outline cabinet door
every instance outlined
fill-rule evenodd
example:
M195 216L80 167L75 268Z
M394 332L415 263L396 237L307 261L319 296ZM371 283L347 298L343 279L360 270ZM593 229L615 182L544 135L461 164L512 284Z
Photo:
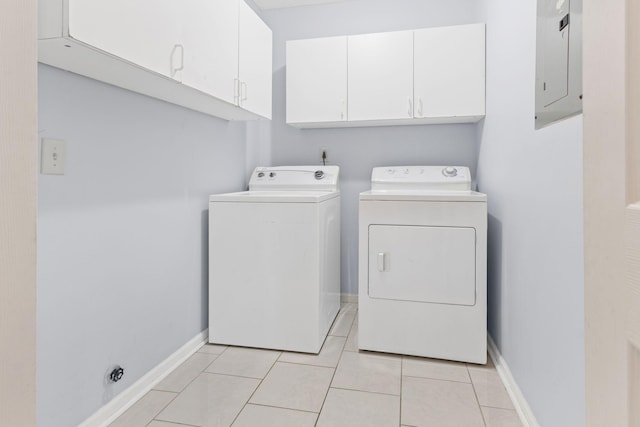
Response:
M191 0L183 3L185 10L184 27L184 68L181 82L189 86L220 99L233 104L237 104L236 93L238 70L238 60L239 0Z
M334 37L291 41L287 42L286 77L286 123L314 123L347 121L347 37Z
M405 119L413 118L413 31L370 34L348 37L348 121L362 120Z
M473 24L460 26L433 28L415 31L415 94L415 118L430 117L474 116L485 115L485 24Z
M239 69L240 91L240 107L266 118L271 119L272 101L272 31L243 0L239 0L239 21L240 25L239 34Z
M69 36L77 40L142 67L166 76L179 79L182 55L182 10L184 6L182 2L176 1L138 0L68 0L69 14Z

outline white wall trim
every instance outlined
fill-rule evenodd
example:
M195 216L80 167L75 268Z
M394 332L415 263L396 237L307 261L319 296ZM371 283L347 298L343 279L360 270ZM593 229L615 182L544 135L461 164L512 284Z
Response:
M529 405L516 382L505 360L502 356L491 336L488 334L488 352L496 367L498 373L505 387L522 422L524 427L540 427Z
M358 295L356 294L347 294L343 293L342 295L341 293L341 302L344 303L358 303Z
M141 398L157 384L205 344L208 340L208 329L205 329L189 341L133 384L115 397L77 427L106 427L122 414Z

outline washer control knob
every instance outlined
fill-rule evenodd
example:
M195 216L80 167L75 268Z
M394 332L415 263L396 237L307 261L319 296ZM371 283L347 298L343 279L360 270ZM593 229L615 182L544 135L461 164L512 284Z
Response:
M316 170L314 174L316 180L320 180L324 178L325 177L325 173L321 170Z
M269 174L269 178L270 177L272 178L276 176L276 173L274 172L270 172Z
M260 172L257 174L258 178L260 178L264 177L265 173L264 172Z
M395 169L389 168L388 170L387 168L387 173L391 175L395 173L396 172Z
M446 177L453 177L457 176L458 171L457 170L455 167L445 167L442 171L443 175Z

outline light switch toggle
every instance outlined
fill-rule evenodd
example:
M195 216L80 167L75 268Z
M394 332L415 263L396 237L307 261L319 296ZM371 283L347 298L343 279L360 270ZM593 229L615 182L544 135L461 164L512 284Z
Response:
M64 175L65 171L66 155L66 141L62 140L44 138L42 139L41 154L41 173L45 174Z

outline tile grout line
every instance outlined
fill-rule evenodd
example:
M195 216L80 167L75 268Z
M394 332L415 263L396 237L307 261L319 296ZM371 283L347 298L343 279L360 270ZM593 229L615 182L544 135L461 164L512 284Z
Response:
M364 390L355 389L351 388L339 387L329 387L338 390L352 391L355 392L372 394L386 396L400 397L400 394L385 393L381 392Z
M216 355L215 359L212 360L211 363L201 370L199 374L192 380L188 384L183 387L181 391L177 392L170 392L175 394L174 398L164 406L161 410L156 413L152 419L147 425L155 420L159 421L163 421L156 418L160 413L164 410L192 383L216 360L220 355L226 351L228 347L221 352L221 353ZM159 390L155 390L158 391L168 392L170 391ZM194 354L198 354L197 350ZM175 372L176 368L171 373ZM182 363L184 364L188 361ZM207 353L202 353L205 354ZM189 358L188 360L192 357ZM154 390L156 389L151 389ZM189 424L184 424L187 425Z
M152 390L170 392L180 394L192 383L203 373L204 373L209 366L217 360L217 359L222 353L221 354L217 354L215 358L205 367L190 381L179 391L177 392L170 390L165 390L153 388ZM168 375L170 375L173 373L180 367L189 360L190 360L191 357L188 359L175 369ZM193 354L197 354L199 352L197 352ZM207 354L205 353L200 353L203 354Z
M480 405L479 399L477 393L476 388L471 375L471 372L469 372L469 368L470 367L466 366L467 372L470 378L472 387L478 408L480 412L483 423L485 427L487 426L487 423L484 414L482 410L482 405Z
M331 368L335 369L337 366L337 362L335 366L331 366L316 364L300 362L293 362L279 359L286 353L291 354L302 354L303 356L314 357L319 357L320 353L324 350L324 346L326 343L326 338L319 353L317 354L300 353L290 352L283 351L281 355L276 362L291 364L307 366L322 367ZM346 338L344 337L329 335L327 335L327 338L331 337L336 338L345 338L345 342L342 346L342 350L339 350L340 354L338 357L338 361L339 361L342 353L346 344Z
M481 408L486 408L502 410L506 411L515 412L516 412L517 415L517 411L514 409L507 408L495 406L485 405L481 405L480 404Z
M306 410L290 408L279 406L271 405L256 403L249 403L249 402L244 406L250 405L264 407L277 409L281 409L291 411L299 412L309 414L313 414L318 415L319 413L317 412Z
M246 379L250 379L262 381L263 378L257 377L252 377L240 375L224 373L214 372L204 371L201 373L212 375L217 375L229 377L241 378ZM273 362L275 363L274 364L278 361L277 360ZM270 368L268 372L267 373L269 372L271 368Z
M247 400L243 405L242 407L235 416L229 425L229 427L231 427L236 421L239 416L243 411L249 403L251 399L262 384L262 383L272 370L276 363L278 363L278 360L282 353L281 351L280 353L262 379L259 379L259 382ZM252 378L255 379L257 378Z
M452 382L462 384L470 384L473 382L469 381L462 381L447 379L440 378L424 377L413 375L403 375L403 376L408 378L425 379L436 381L441 381Z
M302 366L316 367L325 368L335 369L337 365L335 366L330 366L322 365L307 363L296 362L284 361L277 360L276 362L286 364Z
M337 367L339 366L341 360L344 353L344 349L347 340L345 340L340 353L340 357L338 358L338 362L335 368L333 368L333 373L323 400L322 404L318 413L318 416L314 424L314 427L317 427L321 415L325 405L328 394L332 387L331 386L335 377L337 371ZM353 326L353 322L349 329L349 333ZM341 314L339 312L338 316ZM355 315L354 318L355 321ZM337 316L336 319L337 321Z
M162 407L152 418L146 425L150 424L151 423L156 419L155 417L161 413L170 404L178 397L180 393L161 391L161 392L174 394L173 398ZM145 394L145 396L149 394L150 392L155 390L151 390ZM118 417L118 418L122 417L123 414ZM116 423L117 419L113 421ZM138 401L138 402L142 400L142 398Z
M180 422L169 422L172 424L188 427L200 427L195 425L182 423ZM145 425L145 427L147 427L152 423L155 421L164 422L166 423L167 421L160 420L156 420L155 418Z

